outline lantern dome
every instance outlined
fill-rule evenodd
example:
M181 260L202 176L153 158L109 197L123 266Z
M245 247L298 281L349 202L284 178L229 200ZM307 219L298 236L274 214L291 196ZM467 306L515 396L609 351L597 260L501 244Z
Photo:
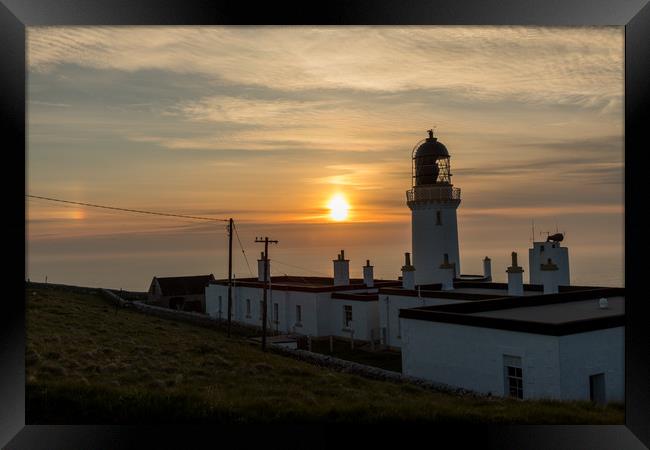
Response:
M415 158L434 157L449 157L448 151L445 145L438 141L436 137L434 137L432 132L433 131L429 130L429 136L417 149L415 153Z
M449 161L450 157L446 146L440 142L433 135L433 130L428 130L429 137L424 140L419 142L413 152L413 186L423 185L442 184L451 185L451 177Z

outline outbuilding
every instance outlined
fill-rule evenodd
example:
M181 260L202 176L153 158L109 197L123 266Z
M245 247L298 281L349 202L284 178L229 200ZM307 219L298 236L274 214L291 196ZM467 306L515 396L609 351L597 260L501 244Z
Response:
M153 277L148 292L148 302L164 307L179 310L202 312L206 311L205 304L205 289L208 284L215 280L213 274L208 275L167 277Z
M624 400L624 332L625 296L623 288L595 288L541 295L515 297L406 309L400 311L402 326L402 367L405 374L488 394L526 399L541 398L568 400L590 400L600 403Z

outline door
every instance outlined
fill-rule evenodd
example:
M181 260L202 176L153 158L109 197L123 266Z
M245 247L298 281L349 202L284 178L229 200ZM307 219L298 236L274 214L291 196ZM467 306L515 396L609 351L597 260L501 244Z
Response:
M599 374L592 375L589 377L590 389L590 400L594 402L599 404L603 404L606 402L605 393L605 381L604 372Z

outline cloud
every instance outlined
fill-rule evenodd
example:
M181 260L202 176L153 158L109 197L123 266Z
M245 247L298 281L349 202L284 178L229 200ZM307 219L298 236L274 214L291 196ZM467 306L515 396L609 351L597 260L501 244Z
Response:
M623 93L623 27L553 28L519 27L410 27L31 27L28 31L28 62L31 71L48 71L61 64L71 63L84 67L120 70L130 72L155 69L184 74L200 74L229 82L291 91L313 89L347 89L371 92L396 92L417 89L452 89L473 100L490 102L510 98L520 101L578 105L585 108L618 109Z

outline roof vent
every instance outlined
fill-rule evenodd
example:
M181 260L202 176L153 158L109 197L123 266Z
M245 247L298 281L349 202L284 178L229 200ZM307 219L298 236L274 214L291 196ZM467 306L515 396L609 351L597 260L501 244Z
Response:
M599 303L599 308L602 309L608 309L608 302L607 298L600 298Z

